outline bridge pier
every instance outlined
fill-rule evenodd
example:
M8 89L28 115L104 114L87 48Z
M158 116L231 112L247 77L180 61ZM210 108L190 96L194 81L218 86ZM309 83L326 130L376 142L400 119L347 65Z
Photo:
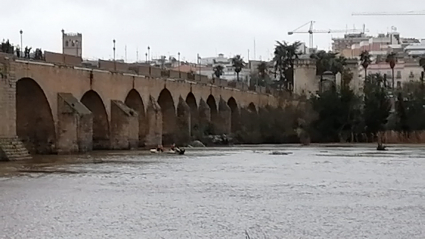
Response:
M138 147L139 141L139 120L138 115L136 111L126 106L122 101L116 100L111 100L111 149L134 149Z
M153 147L155 147L161 144L162 144L162 115L161 108L157 102L154 98L155 97L150 96L149 101L147 105L146 118L147 116L147 127L148 127L147 131L146 142L146 146Z
M93 150L93 120L91 111L88 109L81 103L70 93L58 93L58 110L57 135L56 150L59 154L63 154L81 152L87 152Z

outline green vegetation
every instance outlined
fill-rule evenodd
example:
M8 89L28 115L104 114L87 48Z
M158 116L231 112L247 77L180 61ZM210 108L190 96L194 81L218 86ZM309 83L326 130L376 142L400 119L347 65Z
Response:
M298 50L301 44L301 43L297 41L292 44L288 44L287 42L281 42L277 41L277 45L275 47L273 63L274 61L274 73L277 80L274 85L274 88L281 90L284 90L292 92L293 87L294 83L294 71L295 63L301 54Z
M390 53L386 56L386 62L389 64L392 71L392 79L391 88L393 88L394 90L395 85L394 76L395 78L394 73L394 69L397 61L396 54L392 52Z
M223 74L224 68L222 65L218 65L213 68L214 76L219 79Z
M237 75L237 80L239 83L239 74L245 66L245 62L243 60L240 55L237 55L231 59L232 61L232 67L233 67L235 72Z

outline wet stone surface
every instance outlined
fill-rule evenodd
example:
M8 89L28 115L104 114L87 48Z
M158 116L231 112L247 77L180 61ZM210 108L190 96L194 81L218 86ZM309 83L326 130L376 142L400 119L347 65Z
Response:
M57 156L39 157L30 162L0 163L0 238L246 238L246 232L253 238L425 238L425 152L418 147L396 147L384 152L377 152L373 146L344 148L330 147L313 147L307 148L278 146L279 148L272 147L204 149L188 149L185 156L165 155L152 155L140 152L102 153L79 156Z

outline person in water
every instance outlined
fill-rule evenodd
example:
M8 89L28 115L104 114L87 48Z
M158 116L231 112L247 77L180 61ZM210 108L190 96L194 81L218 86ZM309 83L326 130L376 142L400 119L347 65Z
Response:
M163 146L162 145L158 145L157 147L157 151L161 152L165 151L163 149Z
M180 148L178 147L176 147L175 143L173 143L170 149L173 151L175 151L179 152L180 150Z

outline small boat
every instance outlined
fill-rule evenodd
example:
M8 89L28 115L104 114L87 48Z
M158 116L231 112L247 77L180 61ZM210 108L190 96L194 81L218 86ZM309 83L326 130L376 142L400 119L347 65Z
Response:
M173 154L184 155L185 151L185 149L181 149L177 148L174 150L170 149L169 151L164 152L160 150L154 149L150 149L150 152L152 153L159 154L157 153L162 153Z
M150 149L150 152L153 153L162 153L162 151L160 150L154 149Z

